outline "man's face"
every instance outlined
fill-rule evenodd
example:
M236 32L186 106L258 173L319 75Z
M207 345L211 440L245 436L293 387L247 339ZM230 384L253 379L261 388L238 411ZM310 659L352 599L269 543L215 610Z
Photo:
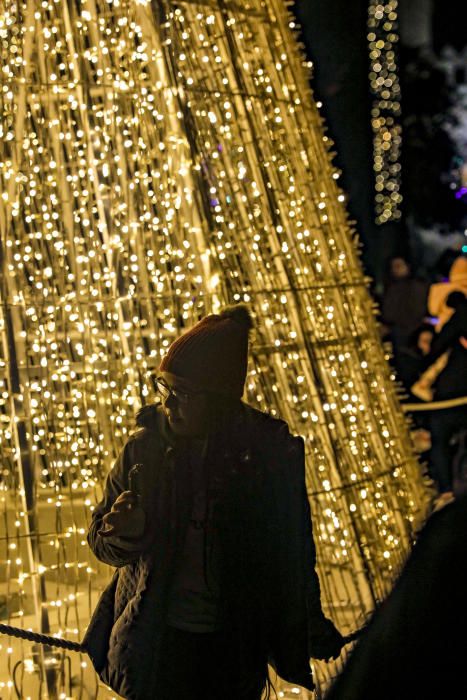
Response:
M409 276L410 272L410 268L404 258L396 257L391 262L391 274L394 279L403 279Z
M429 331L422 331L419 335L417 344L419 349L425 357L430 352L432 339L433 339L433 334Z
M198 390L186 379L167 372L161 372L158 378L162 387L161 396L163 409L168 420L170 427L174 434L183 437L193 437L205 435L208 429L208 394Z

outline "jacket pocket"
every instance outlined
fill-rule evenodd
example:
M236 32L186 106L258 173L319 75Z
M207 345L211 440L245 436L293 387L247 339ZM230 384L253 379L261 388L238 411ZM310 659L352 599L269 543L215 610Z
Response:
M114 621L114 605L118 576L118 571L116 571L113 576L111 581L103 592L97 604L92 616L84 637L83 643L94 667L97 673L101 673L106 664L110 637Z

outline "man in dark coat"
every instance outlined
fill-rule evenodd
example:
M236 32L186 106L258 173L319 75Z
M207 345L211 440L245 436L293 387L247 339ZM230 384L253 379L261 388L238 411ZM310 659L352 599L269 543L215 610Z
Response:
M381 308L383 324L386 328L393 346L394 353L397 357L400 350L406 346L410 336L422 322L427 313L426 309L429 286L427 282L414 276L409 263L401 256L396 255L388 260L388 272L386 276L385 287L382 298Z
M246 378L250 314L240 305L203 319L173 343L160 365L157 385L162 404L145 407L138 416L139 430L128 440L108 476L103 499L94 510L87 540L98 559L118 568L94 612L84 642L95 667L103 681L129 700L259 700L268 682L268 662L287 681L313 689L310 656L327 659L338 655L344 639L322 611L305 477L303 439L291 436L286 424L240 402ZM129 472L139 463L139 496L130 490Z
M434 400L439 401L467 397L467 298L462 291L454 291L449 294L445 304L454 310L453 315L443 326L433 341L429 358L430 363L434 362L445 352L450 351L446 365L437 378L434 388ZM439 489L440 495L439 505L449 501L453 495L452 461L453 455L451 441L457 432L467 427L467 405L461 405L434 411L431 417L431 436L432 446L430 456L430 469Z

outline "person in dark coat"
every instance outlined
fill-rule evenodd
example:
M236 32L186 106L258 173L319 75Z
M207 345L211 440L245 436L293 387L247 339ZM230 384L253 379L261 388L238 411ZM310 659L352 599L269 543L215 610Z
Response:
M95 508L87 539L97 558L117 568L92 617L83 642L101 679L127 700L259 700L265 687L269 689L268 664L272 665L282 679L312 690L314 686L309 657L327 659L337 656L345 640L322 611L309 504L306 492L303 439L291 435L286 424L241 402L247 370L248 338L252 319L243 304L206 317L172 344L160 365L157 384L162 404L143 407L138 416L139 429L128 440L107 478L103 500ZM139 466L139 497L129 489L129 474L135 464Z
M427 700L462 699L467 697L467 677L465 673L465 646L464 637L467 626L467 558L466 553L467 531L467 497L463 496L432 515L423 529L392 592L375 613L354 649L343 670L326 695L324 700Z
M467 298L462 291L453 291L447 296L446 305L455 311L434 339L429 357L430 364L434 362L444 353L449 350L449 354L446 365L437 378L434 387L434 401L440 401L467 397ZM452 453L451 440L456 432L467 426L467 405L460 405L432 412L431 420L431 436L432 446L430 454L430 470L438 485L441 500L439 506L453 497L452 476Z
M414 395L411 390L413 385L428 367L430 363L428 359L435 332L434 326L428 323L423 323L415 329L415 330L409 337L407 346L402 348L398 354L394 357L394 367L397 377L401 382L408 395L408 402L413 403L418 403L422 401L418 396ZM423 412L415 412L410 415L416 428L428 430L429 426L429 418L427 414Z
M401 256L393 256L388 262L388 269L383 293L381 306L382 322L387 332L388 339L392 342L394 354L397 356L401 348L405 347L411 334L423 321L427 313L427 301L429 285L426 281L413 276L409 263Z
M395 366L398 379L401 381L406 391L409 392L409 401L416 401L417 397L411 394L411 387L427 368L429 360L428 359L431 350L431 346L435 333L434 326L428 323L422 323L409 337L407 346L403 348L398 356Z

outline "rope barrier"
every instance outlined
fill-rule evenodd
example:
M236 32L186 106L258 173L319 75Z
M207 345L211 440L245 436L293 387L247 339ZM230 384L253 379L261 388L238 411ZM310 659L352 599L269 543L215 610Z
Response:
M431 410L440 410L459 406L463 405L467 405L467 397L460 397L446 400L421 403L406 403L401 405L404 412L419 412Z
M67 640L43 634L30 631L4 624L0 624L0 634L4 634L15 637L24 639L46 645L67 649L80 653L88 653L85 645ZM364 631L367 627L364 627L344 637L344 645L356 640Z
M4 624L0 624L0 634L4 634L15 637L24 639L46 645L67 649L81 653L87 653L86 647L82 644L59 638L43 634L30 631Z

